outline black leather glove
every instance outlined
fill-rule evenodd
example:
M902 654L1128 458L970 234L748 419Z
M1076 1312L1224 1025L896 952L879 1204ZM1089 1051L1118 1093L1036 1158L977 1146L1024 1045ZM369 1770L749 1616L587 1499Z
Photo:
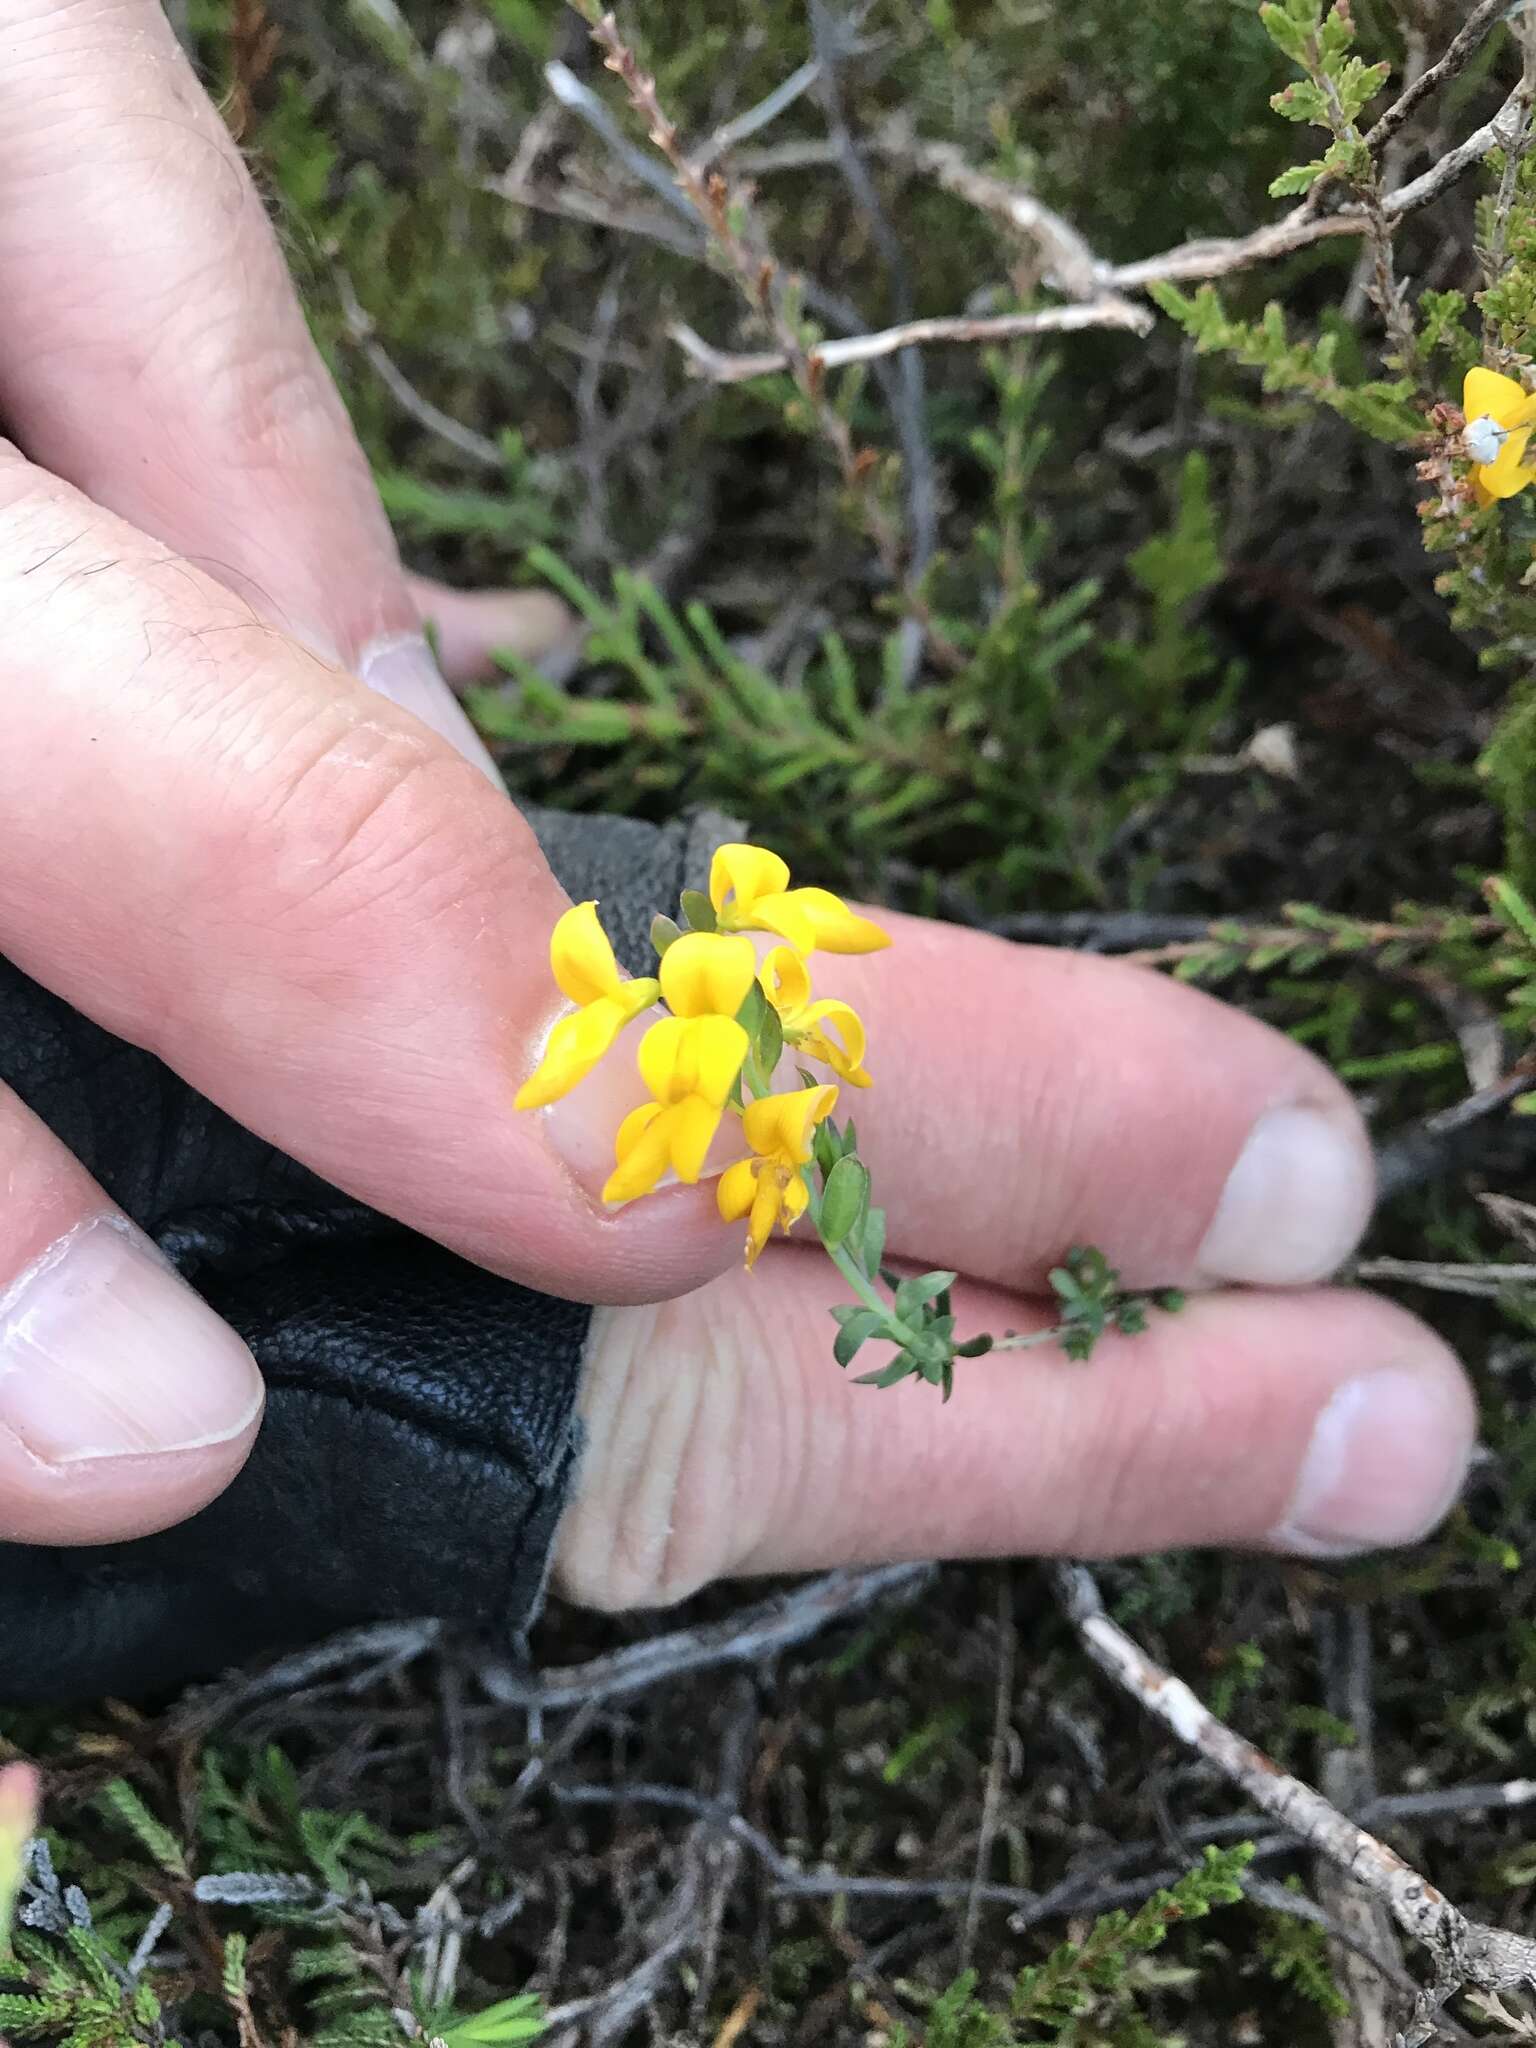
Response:
M0 1695L14 1701L144 1692L361 1621L437 1615L515 1633L536 1611L580 1445L574 1404L591 1311L502 1281L350 1199L242 1128L148 1054L112 1037L0 959L0 1073L252 1348L270 1390L265 1423L247 1468L226 1494L187 1523L150 1539L83 1550L0 1545ZM618 956L633 973L648 967L650 917L704 880L713 847L730 834L719 819L661 830L629 821L530 814L555 873L576 901L596 896Z

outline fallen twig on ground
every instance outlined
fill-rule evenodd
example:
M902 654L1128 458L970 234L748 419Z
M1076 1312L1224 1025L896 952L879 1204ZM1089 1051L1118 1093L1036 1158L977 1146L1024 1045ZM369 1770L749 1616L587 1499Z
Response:
M581 1664L548 1671L519 1671L504 1663L486 1662L477 1671L486 1691L498 1704L545 1712L625 1696L700 1669L763 1661L808 1639L836 1621L889 1600L910 1599L927 1584L937 1568L931 1564L908 1564L831 1572L709 1625L670 1632Z
M1184 1682L1159 1666L1108 1614L1093 1576L1082 1565L1062 1564L1055 1573L1061 1603L1087 1654L1130 1696L1252 1799L1384 1905L1403 1932L1428 1951L1433 1967L1433 1982L1419 1994L1407 2031L1399 2037L1404 2048L1422 2048L1435 2038L1439 2011L1463 1988L1495 1993L1536 1986L1536 1940L1469 1919L1392 1849L1342 1814L1317 1791L1281 1769L1259 1749L1219 1720Z

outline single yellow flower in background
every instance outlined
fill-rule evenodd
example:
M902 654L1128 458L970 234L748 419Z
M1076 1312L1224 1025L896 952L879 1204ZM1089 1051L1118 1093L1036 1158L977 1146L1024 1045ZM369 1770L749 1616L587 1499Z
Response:
M758 977L766 995L779 1014L786 1043L831 1068L843 1080L859 1088L873 1085L863 1063L867 1047L867 1035L862 1021L851 1005L835 1000L812 1001L812 979L803 959L790 947L778 947L769 952Z
M748 1105L743 1116L743 1132L755 1155L730 1167L720 1179L716 1196L720 1215L727 1223L750 1217L745 1262L753 1268L777 1222L786 1233L807 1209L809 1197L801 1169L811 1162L813 1131L835 1107L839 1090L828 1083L787 1094L766 1096Z
M543 1107L569 1093L598 1064L628 1022L655 1003L660 989L656 978L623 980L611 945L598 920L595 900L573 907L558 920L551 938L550 963L558 987L579 1008L553 1025L539 1068L520 1087L514 1105L521 1110Z
M685 1018L714 1014L735 1018L757 975L757 959L753 943L744 937L692 932L674 941L662 957L659 970L661 993L674 1016Z
M624 1202L652 1191L670 1167L684 1183L696 1184L749 1048L748 1032L733 1018L715 1014L684 1018L668 1017L651 1026L640 1043L638 1058L641 1074L654 1099L626 1117L616 1138L616 1168L602 1191L605 1202Z
M1526 466L1524 460L1536 419L1536 398L1513 379L1479 366L1468 371L1465 382L1463 408L1466 418L1463 442L1474 464L1473 483L1476 500L1483 505L1515 495L1536 479L1536 468Z
M817 949L842 954L868 953L888 947L892 941L875 923L854 913L831 891L808 887L790 890L790 870L779 854L747 844L735 843L719 847L712 860L709 896L722 931L763 930L773 932L803 954Z

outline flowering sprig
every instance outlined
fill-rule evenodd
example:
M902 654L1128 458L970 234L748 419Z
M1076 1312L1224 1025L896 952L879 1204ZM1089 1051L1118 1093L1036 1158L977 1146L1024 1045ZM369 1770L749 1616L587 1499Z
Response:
M903 1277L885 1267L886 1217L875 1205L852 1118L840 1127L832 1117L843 1087L870 1088L865 1023L847 1002L814 996L808 953L872 953L892 943L884 931L824 888L791 887L788 866L768 849L736 842L716 850L707 893L684 891L676 917L658 913L651 926L656 974L625 980L592 901L575 906L558 921L551 942L551 970L573 1007L552 1029L541 1061L516 1094L518 1108L541 1108L577 1088L632 1023L655 1011L636 1048L636 1066L650 1098L625 1117L615 1137L615 1165L602 1193L608 1203L626 1203L654 1191L670 1173L688 1185L717 1170L717 1206L724 1222L747 1224L745 1263L753 1268L776 1228L785 1234L806 1216L857 1300L835 1308L834 1360L845 1368L871 1340L892 1345L895 1354L860 1382L886 1387L915 1376L951 1395L956 1359L1059 1342L1072 1358L1086 1359L1108 1329L1131 1335L1144 1328L1149 1307L1178 1308L1176 1292L1126 1293L1101 1252L1075 1248L1049 1277L1061 1311L1055 1326L1027 1335L957 1337L950 1270ZM722 1153L720 1133L733 1120L741 1127L734 1158ZM751 933L778 939L761 958ZM792 1066L798 1086L783 1083L785 1065Z

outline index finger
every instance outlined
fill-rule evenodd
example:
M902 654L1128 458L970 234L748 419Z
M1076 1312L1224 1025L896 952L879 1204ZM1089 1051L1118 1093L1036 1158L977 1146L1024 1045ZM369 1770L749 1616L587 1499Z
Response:
M586 1300L652 1298L719 1272L735 1253L707 1190L676 1188L619 1215L605 1213L578 1173L584 1155L600 1180L611 1160L612 1128L602 1101L571 1097L562 1120L518 1115L512 1102L560 1003L549 973L549 932L567 904L527 823L474 766L417 721L285 639L230 591L15 455L0 455L0 605L11 626L0 664L7 745L0 753L0 951L116 1034L149 1048L243 1123L348 1191L493 1269L551 1292Z

